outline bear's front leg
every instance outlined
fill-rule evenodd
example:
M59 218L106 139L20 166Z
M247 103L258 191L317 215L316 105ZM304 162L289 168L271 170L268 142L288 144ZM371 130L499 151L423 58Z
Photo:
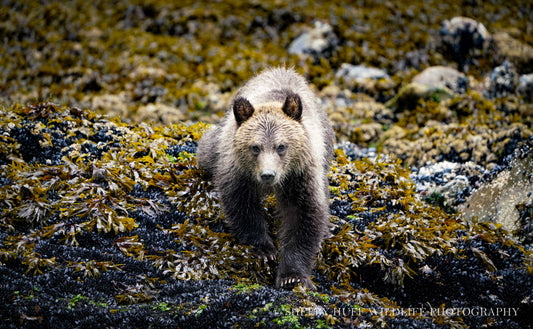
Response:
M261 196L254 181L250 179L246 179L238 175L219 180L218 184L221 196L221 205L227 220L229 222L231 232L239 243L253 246L253 251L257 256L267 260L275 260L277 252L269 233L267 219L261 203Z
M323 192L324 187L323 182L319 183L311 178L298 180L286 185L278 197L278 205L281 218L281 225L279 233L280 257L276 282L276 287L282 287L300 282L305 284L307 288L314 290L315 288L310 279L316 256L327 231L329 214L329 205L327 195Z

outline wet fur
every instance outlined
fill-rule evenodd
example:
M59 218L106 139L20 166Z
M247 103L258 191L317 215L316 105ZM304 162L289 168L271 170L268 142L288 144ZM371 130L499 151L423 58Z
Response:
M267 220L262 204L263 198L271 192L275 192L281 224L278 236L279 254L280 258L276 283L278 287L298 280L313 289L310 277L322 240L326 236L329 219L329 194L327 176L334 138L333 132L325 112L321 109L316 98L302 77L290 69L276 68L267 71L251 79L237 92L223 122L206 133L198 146L198 163L213 178L221 198L221 205L233 233L240 243L253 245L255 254L271 260L278 254L269 233ZM261 154L270 159L277 171L274 183L266 185L261 182L259 166L261 162L250 153L250 144L255 142L262 147ZM282 143L287 143L286 154L276 159L273 149ZM252 114L248 105L252 106Z

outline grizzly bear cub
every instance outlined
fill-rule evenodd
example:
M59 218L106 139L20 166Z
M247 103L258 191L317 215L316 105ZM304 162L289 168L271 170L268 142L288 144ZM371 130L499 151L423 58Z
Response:
M315 289L309 277L322 241L327 234L329 219L329 192L327 175L334 142L334 134L325 112L303 77L297 74L293 69L273 68L266 71L248 81L235 95L222 123L206 132L199 144L197 153L199 166L209 175L213 177L220 196L222 209L230 225L230 230L240 243L252 245L254 253L263 258L273 260L277 254L276 248L269 234L268 225L262 202L272 191L276 196L278 212L281 222L278 234L278 243L280 254L276 283L277 288L302 281L308 288Z

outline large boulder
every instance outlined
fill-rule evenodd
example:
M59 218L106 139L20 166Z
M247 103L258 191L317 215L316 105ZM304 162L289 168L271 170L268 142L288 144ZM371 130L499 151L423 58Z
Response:
M533 47L520 41L515 39L505 32L495 33L493 37L494 41L495 60L500 63L506 60L510 61L515 66L518 73L521 74L525 74L532 73L533 67Z
M368 79L390 79L389 75L385 71L378 68L370 67L363 65L356 65L345 63L343 63L340 68L336 73L336 78L342 79L346 82L351 82L364 83Z
M413 83L422 84L434 89L444 89L446 88L456 93L465 93L469 86L469 81L466 75L453 68L442 66L432 66L434 67L429 67L414 77L412 81Z
M434 66L426 69L422 72L414 77L411 83L403 87L398 91L397 95L388 101L385 105L393 111L412 110L416 107L420 99L429 100L440 101L452 98L455 93L465 93L469 86L469 80L464 74L452 68L441 66Z
M339 69L335 73L336 80L344 87L356 92L362 92L375 97L379 101L383 101L391 96L394 91L395 83L385 71L381 69L364 65L355 65L347 63L343 63Z
M401 112L404 110L414 110L421 99L428 100L440 101L453 98L453 92L448 88L436 88L425 84L411 83L400 89L397 95L385 103L385 106L392 110L394 112Z
M445 52L453 58L458 64L460 71L468 71L468 65L472 62L470 58L471 52L476 49L485 50L489 48L492 39L491 36L483 24L473 19L459 16L448 20L444 20L441 24L440 34L441 38L441 42Z
M526 145L521 149L517 151L515 157L504 170L499 173L489 184L485 184L473 192L466 202L460 208L463 214L466 218L489 222L495 222L500 224L507 230L511 232L517 232L522 230L523 235L527 235L531 229L525 231L524 228L529 228L533 223L533 217L523 216L523 212L527 212L533 200L533 177L531 173L533 172L533 150L530 145Z
M334 48L339 44L339 39L335 34L331 25L320 21L315 21L313 28L294 39L289 46L288 50L289 54L311 54L316 60L320 57L329 57Z

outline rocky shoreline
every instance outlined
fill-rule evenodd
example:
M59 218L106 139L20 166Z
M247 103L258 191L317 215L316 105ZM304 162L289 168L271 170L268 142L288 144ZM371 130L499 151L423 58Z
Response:
M183 2L172 4L153 1L140 5L121 0L111 7L107 2L33 3L6 2L1 9L0 34L6 36L0 55L0 238L0 328L80 328L96 325L111 328L254 328L401 328L529 328L533 322L532 181L533 136L533 51L531 5L518 1L488 3L484 9L467 1L460 5L436 2L359 5L322 4L299 1L284 5L272 1L251 4ZM313 275L317 293L303 289L281 290L274 289L275 263L254 258L248 247L236 244L224 223L213 186L196 166L196 144L206 127L220 118L236 88L266 65L292 65L309 80L328 113L337 137L330 177L331 237L324 242ZM276 199L268 197L264 207L272 214Z

